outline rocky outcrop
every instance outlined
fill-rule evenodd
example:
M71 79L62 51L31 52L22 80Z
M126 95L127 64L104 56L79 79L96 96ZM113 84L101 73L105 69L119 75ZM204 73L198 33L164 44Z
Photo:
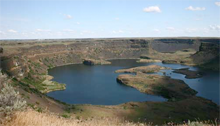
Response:
M86 65L92 66L93 65L102 65L111 64L111 62L105 60L101 60L89 59L84 59L83 64Z
M190 69L188 68L184 68L180 69L176 69L172 72L177 73L178 73L186 75L185 78L190 79L192 79L202 77L202 73L201 73L197 71L188 70Z
M195 63L199 64L203 64L212 60L219 56L220 53L219 48L220 50L219 43L207 43L203 42L203 44L202 42L198 52L191 56L191 57L194 61Z
M162 63L169 64L174 64L181 63L175 60L163 60Z
M197 52L190 57L193 61L196 64L200 67L206 69L216 70L219 71L219 65L220 51L219 40L217 41L215 41L211 43L212 42L202 42L198 52ZM210 39L209 41L211 41Z

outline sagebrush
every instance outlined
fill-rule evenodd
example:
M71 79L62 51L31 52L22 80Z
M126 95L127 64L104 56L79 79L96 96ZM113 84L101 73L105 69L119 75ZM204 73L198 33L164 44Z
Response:
M9 84L9 81L6 75L2 74L0 70L0 88L1 86L0 95L0 112L1 116L5 117L6 118L10 119L10 115L14 112L18 110L23 110L26 106L26 102L19 94L19 92L15 91L14 87Z

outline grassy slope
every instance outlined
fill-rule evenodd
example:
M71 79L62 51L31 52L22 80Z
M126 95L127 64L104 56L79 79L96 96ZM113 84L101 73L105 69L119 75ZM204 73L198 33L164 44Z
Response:
M126 120L136 122L152 122L155 124L163 124L171 121L179 123L189 119L191 120L195 120L195 117L204 120L212 120L219 117L219 107L215 104L208 100L201 98L195 97L188 99L183 100L176 102L132 102L119 105L110 106L92 105L71 105L63 104L60 102L55 101L47 97L43 94L27 85L23 84L18 84L20 85L15 85L19 91L22 96L26 98L29 106L35 110L41 112L45 112L43 111L48 110L54 112L65 117L69 117L86 119L91 118L116 118L121 121Z
M135 124L127 122L122 122L119 120L115 118L115 119L104 118L102 119L91 119L82 121L78 119L69 119L61 118L54 114L48 113L39 113L35 111L31 110L27 110L29 111L22 112L18 112L14 114L14 116L11 121L4 124L2 125L7 126L80 126L84 125L89 126L110 126L114 125L114 126L118 125L129 126L135 126L139 124Z
M68 119L60 117L58 115L47 112L45 113L39 113L35 111L29 109L29 110L22 112L16 112L13 116L11 121L9 122L4 122L3 125L6 126L150 126L154 124L152 123L134 123L127 121L123 120L119 120L116 118L92 118L85 120L78 119L74 118L70 118ZM212 122L208 121L204 123L202 122L200 122L196 121L198 122L185 123L178 125L181 126L193 126L197 125L206 126L210 125L210 122L213 125L218 125L217 122ZM166 124L174 125L176 123L172 123L168 122L170 123L163 123Z

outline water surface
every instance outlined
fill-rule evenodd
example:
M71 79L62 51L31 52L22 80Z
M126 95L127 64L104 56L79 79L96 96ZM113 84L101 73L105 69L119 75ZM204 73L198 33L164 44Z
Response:
M154 64L162 66L169 67L173 69L188 68L191 70L199 70L198 68L177 64L150 63L136 63L136 60L130 60L111 60L112 64L108 65L104 65L88 66L81 64L70 65L57 67L49 70L49 75L51 75L55 78L52 80L62 83L66 83L66 90L60 91L56 91L48 93L47 95L64 102L71 104L83 104L106 105L115 105L127 102L136 101L134 102L141 101L165 101L167 100L159 96L155 96L146 94L140 92L136 89L128 86L117 83L116 79L119 74L114 72L114 71L119 69L150 65ZM219 72L205 71L206 73L202 78L192 79L186 79L184 75L171 72L174 70L163 70L166 74L166 76L169 76L175 79L181 79L193 89L199 92L197 95L211 100L218 104L219 104ZM163 75L161 71L155 74Z
M138 101L165 101L165 99L159 96L150 95L139 92L137 89L121 84L117 83L116 79L119 74L118 74L113 71L124 68L128 68L140 65L148 65L146 64L137 64L135 60L112 60L112 65L102 65L88 66L81 64L72 65L57 67L49 70L49 75L51 75L55 78L52 80L62 83L66 83L66 90L60 91L56 91L48 93L47 95L64 102L71 104L83 104L106 105L114 105L133 101L137 102Z

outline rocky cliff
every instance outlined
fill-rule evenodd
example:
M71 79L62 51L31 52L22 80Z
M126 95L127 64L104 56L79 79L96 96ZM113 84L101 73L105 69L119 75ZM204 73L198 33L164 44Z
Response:
M197 52L193 55L190 57L192 58L194 63L198 65L202 68L216 70L220 71L219 70L219 66L220 50L219 43L220 41L219 40L214 42L213 41L211 42L202 42L198 52Z
M82 63L84 59L92 59L105 60L109 59L132 58L138 58L142 55L153 55L152 51L153 52L165 53L173 53L177 51L189 49L197 51L198 52L191 57L196 64L201 64L205 61L210 61L215 58L219 55L219 39L214 38L210 39L186 38L142 38L130 39L127 38L123 39L95 39L55 40L43 40L9 41L1 41L0 43L1 49L3 53L0 54L1 58L1 65L2 69L10 75L15 77L18 79L31 78L34 80L45 80L45 75L47 75L47 70L53 67L65 65L69 64L73 64Z

